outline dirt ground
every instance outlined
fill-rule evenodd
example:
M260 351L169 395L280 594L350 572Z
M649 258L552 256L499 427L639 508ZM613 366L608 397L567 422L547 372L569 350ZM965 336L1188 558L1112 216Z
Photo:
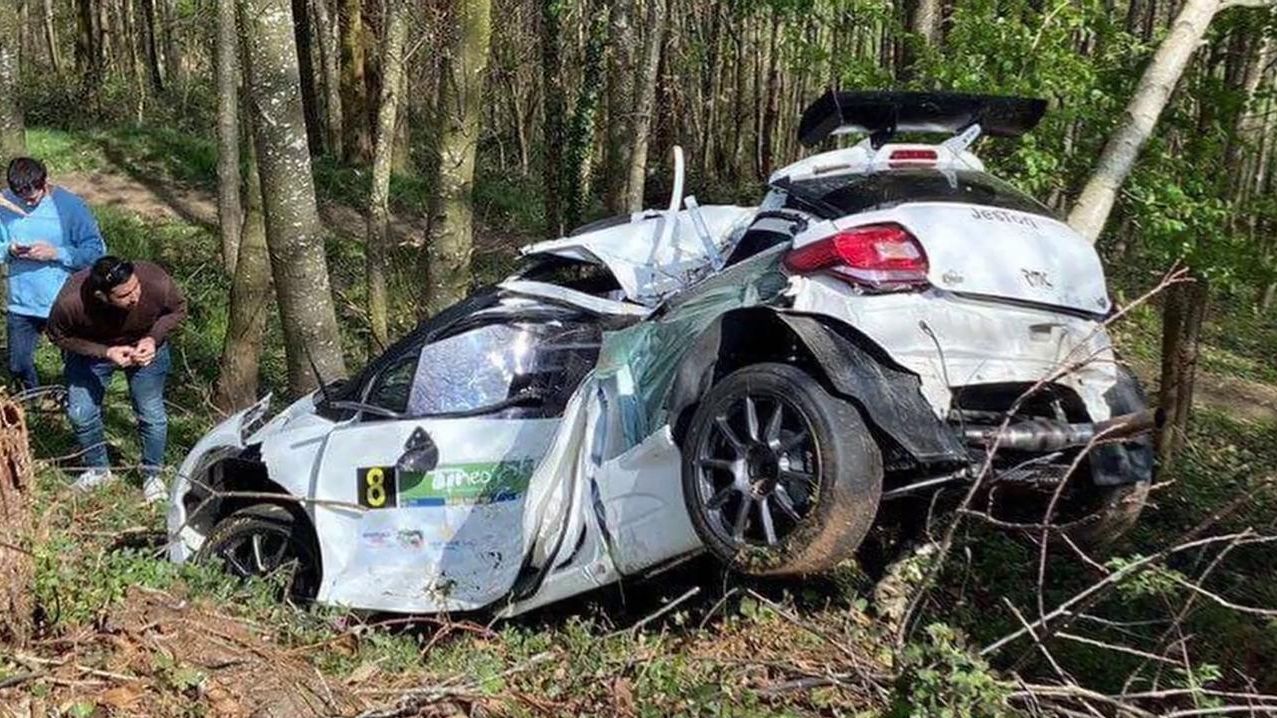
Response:
M61 174L53 178L56 183L75 193L93 205L108 206L131 212L145 219L155 221L183 221L212 228L217 226L216 197L210 192L169 182L144 183L128 175L114 172L94 171ZM325 226L343 235L361 238L365 233L365 219L362 213L349 205L328 204L320 207L321 219ZM422 241L428 228L425 216L397 215L392 218L390 231L392 242L408 244Z
M189 602L179 595L134 589L118 609L103 618L94 632L54 639L54 646L33 646L40 654L60 656L55 660L18 652L14 657L28 668L27 680L44 678L56 688L41 698L24 691L22 683L0 690L0 716L45 716L49 709L83 701L121 715L180 715L182 700L203 702L214 718L247 718L251 716L309 716L350 715L360 708L347 686L327 681L297 653L283 650L264 640L250 625L220 613L213 607Z

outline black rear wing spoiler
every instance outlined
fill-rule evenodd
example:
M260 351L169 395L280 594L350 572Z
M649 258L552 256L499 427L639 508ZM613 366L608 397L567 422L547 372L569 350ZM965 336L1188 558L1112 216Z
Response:
M1017 137L1033 129L1046 111L1047 101L1035 98L939 92L876 91L872 92L830 90L805 109L798 128L798 138L804 146L814 146L833 134L860 132L885 138L900 132L927 132L956 134L975 124L980 124L982 134L1000 137Z

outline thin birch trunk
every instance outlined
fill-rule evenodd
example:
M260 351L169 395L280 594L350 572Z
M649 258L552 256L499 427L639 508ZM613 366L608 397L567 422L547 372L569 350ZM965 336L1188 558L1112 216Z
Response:
M361 0L340 0L339 21L341 32L341 101L343 125L343 154L347 161L364 164L370 157L371 149L364 49L365 45Z
M643 209L648 148L654 119L656 90L666 24L666 14L663 0L649 0L647 23L648 35L644 50L644 56L639 76L632 145L626 188L627 193L626 210L634 213Z
M19 71L18 44L20 40L17 6L10 2L0 2L0 162L7 164L8 160L26 154L24 119L18 89L20 80Z
M608 72L607 114L608 118L604 176L608 179L604 200L610 214L621 214L627 211L627 184L632 144L638 47L638 36L633 20L634 0L613 0L610 20L611 50Z
M342 151L343 123L341 99L341 84L339 66L338 31L336 25L332 22L327 0L312 0L311 5L318 35L325 97L325 118L326 146L331 153L340 158Z
M216 381L212 401L219 410L228 415L257 401L259 367L271 305L271 263L267 245L261 181L251 140L247 145L246 180L246 207L230 293L229 321L221 355L219 376Z
M43 0L42 26L45 43L51 64L55 75L62 75L62 62L55 29L54 19L53 0Z
M441 124L439 142L439 171L431 206L430 236L427 246L425 311L432 316L463 297L469 288L471 277L470 262L473 242L473 182L484 86L489 58L491 30L491 0L458 0L457 37L447 61L440 90Z
M366 282L367 306L373 346L369 349L375 353L389 344L386 262L389 218L389 189L396 134L397 115L404 71L404 47L406 40L407 24L405 15L407 10L402 0L391 0L387 3L386 38L382 63L383 74L376 133L367 224L366 257Z
M297 396L317 388L315 373L325 382L346 375L324 251L323 234L317 209L310 158L307 150L290 1L286 0L240 0L240 22L248 47L245 57L253 113L252 118L262 187L263 209L273 279L277 294L286 348L290 392Z
M238 61L239 45L236 17L236 0L217 0L216 72L218 92L217 119L218 159L217 163L218 185L218 213L223 264L227 273L235 277L241 237L241 226L244 220L240 194L240 125L238 101L240 70Z
M182 62L179 21L176 0L160 0L160 7L163 29L164 67L166 75L166 82L170 90L177 90L185 84L185 77Z
M1116 200L1118 190L1131 172L1143 146L1152 133L1168 99L1205 34L1212 19L1223 6L1219 0L1186 0L1169 34L1161 44L1147 67L1119 124L1106 143L1095 168L1068 217L1068 224L1094 244L1100 235Z

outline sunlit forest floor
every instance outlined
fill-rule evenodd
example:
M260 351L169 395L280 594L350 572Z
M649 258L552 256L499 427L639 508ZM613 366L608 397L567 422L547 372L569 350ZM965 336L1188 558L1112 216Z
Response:
M41 463L38 486L37 589L43 632L25 653L0 658L0 681L29 673L15 688L0 689L0 706L14 706L19 715L200 715L215 716L351 714L398 707L432 715L908 715L937 700L968 706L967 715L988 715L1014 685L1009 670L1029 682L1055 672L1026 642L991 657L990 668L958 649L983 646L1020 627L1007 602L1027 610L1037 602L1037 549L980 525L968 524L905 652L892 658L890 629L878 614L874 582L853 565L827 578L802 582L748 582L699 561L646 581L633 581L516 620L496 621L486 615L410 620L281 606L269 581L235 585L207 567L172 566L162 559L163 514L142 506L135 477L89 497L67 491L73 440L62 415L36 408L31 416L33 450ZM228 281L219 267L212 191L215 179L215 147L177 132L124 128L80 133L31 130L31 152L48 160L54 180L84 195L96 209L111 253L163 262L189 294L191 316L175 343L169 458L174 464L216 418L208 399L226 324ZM1140 524L1114 551L1119 561L1153 553L1277 469L1277 321L1257 317L1242 300L1221 299L1210 313L1199 382L1200 403L1182 459L1164 475ZM1198 607L1182 629L1196 661L1160 671L1158 687L1202 686L1277 691L1277 623L1207 604ZM367 178L354 170L321 164L316 169L338 309L350 357L362 357L367 340L361 297L361 216ZM528 187L492 171L479 179L479 273L490 280L510 265L515 247L537 237L539 199ZM1174 582L1155 576L1120 588L1089 610L1088 634L1118 645L1149 647L1164 627L1147 621L1182 599ZM1248 606L1277 606L1277 577L1263 548L1238 548L1212 578L1212 589ZM1096 691L1115 691L1145 656L1061 640L1051 650L1061 669ZM1123 354L1152 385L1158 361L1159 321L1155 305L1135 310L1116 332ZM402 242L419 241L425 193L420 180L396 177L391 197ZM1053 606L1096 580L1099 571L1063 554L1054 560L1043 596ZM109 436L121 465L138 451L122 379L109 397ZM1273 530L1277 512L1272 495L1260 494L1213 530ZM1154 284L1164 268L1148 267L1114 279L1119 296L1132 297ZM283 387L284 362L277 340L263 359L264 391ZM56 381L58 357L46 344L39 357L45 378ZM903 670L893 660L941 667L937 676Z

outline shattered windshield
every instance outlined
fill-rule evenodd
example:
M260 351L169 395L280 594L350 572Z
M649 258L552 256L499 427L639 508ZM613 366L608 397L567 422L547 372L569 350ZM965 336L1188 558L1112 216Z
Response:
M539 324L494 324L480 327L427 345L422 351L407 404L407 413L412 416L461 413L497 405L523 394L536 399L536 407L510 407L497 413L502 416L554 415L560 412L568 397L596 361L600 345L600 333L597 328L585 323L552 322Z

